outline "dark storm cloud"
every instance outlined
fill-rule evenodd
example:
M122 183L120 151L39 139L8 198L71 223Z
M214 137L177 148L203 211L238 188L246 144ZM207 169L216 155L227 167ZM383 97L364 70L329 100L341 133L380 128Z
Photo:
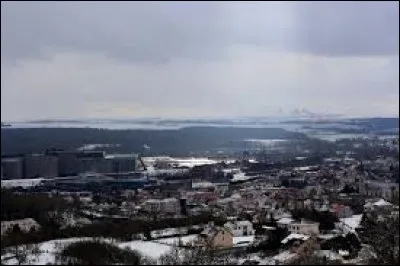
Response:
M91 52L100 52L117 58L143 62L163 62L176 58L187 58L201 60L219 59L223 57L225 49L234 44L267 45L297 51L326 55L397 55L399 42L399 15L398 2L292 2L288 3L202 2L174 2L168 3L154 2L7 2L1 1L1 51L2 61L12 61L29 57L43 56L50 51Z

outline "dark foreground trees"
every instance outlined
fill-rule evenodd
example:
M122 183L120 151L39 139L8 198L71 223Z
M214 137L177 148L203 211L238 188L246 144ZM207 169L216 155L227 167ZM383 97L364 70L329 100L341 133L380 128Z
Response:
M117 264L140 265L145 265L149 263L148 259L136 251L128 248L122 249L113 244L98 240L93 240L89 241L84 241L73 243L64 248L57 257L57 264L68 265L98 265Z
M399 265L399 217L389 217L385 219L380 221L376 219L368 218L363 221L363 226L364 230L360 233L363 243L370 245L375 254L376 258L372 263L375 263L381 265Z

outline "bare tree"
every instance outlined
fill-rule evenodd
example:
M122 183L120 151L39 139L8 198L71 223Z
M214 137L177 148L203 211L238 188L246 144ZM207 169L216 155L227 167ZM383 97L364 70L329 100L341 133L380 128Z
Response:
M229 265L230 261L229 257L224 254L223 251L217 250L209 245L202 246L192 243L189 247L183 248L176 247L172 248L171 252L161 256L159 259L160 265Z
M369 220L364 225L365 229L362 235L363 242L371 246L373 249L377 257L375 262L379 264L399 264L399 217L388 217L383 221Z
M24 245L20 245L22 246L14 246L12 250L13 250L13 254L17 261L18 265L22 265L23 264L27 261L28 255L28 250L26 246Z

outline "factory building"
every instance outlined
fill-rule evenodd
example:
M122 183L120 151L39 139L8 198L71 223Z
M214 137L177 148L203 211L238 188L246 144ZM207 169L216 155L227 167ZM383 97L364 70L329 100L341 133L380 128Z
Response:
M9 158L2 158L1 161L1 178L4 179L13 179L22 178L24 177L23 172L23 161L21 157L11 157Z
M44 177L48 178L60 176L75 176L82 173L125 174L134 172L137 168L138 158L136 154L114 154L108 155L103 151L66 151L51 149L42 154L32 154L2 158L1 167L1 177L5 179L28 178Z
M27 178L46 177L44 178L58 177L58 157L44 154L30 154L25 156L25 160L24 165L25 172L24 177Z
M150 199L146 201L142 204L142 209L150 213L175 214L179 213L181 209L179 200L175 198L169 198L165 199L161 199L163 200L157 199Z
M105 158L107 160L111 167L111 173L121 173L134 172L136 169L137 159L137 155L133 154L113 154L109 155L106 155Z
M62 176L70 176L79 174L80 169L79 168L79 160L77 157L75 152L63 152L58 154L58 159L59 175Z

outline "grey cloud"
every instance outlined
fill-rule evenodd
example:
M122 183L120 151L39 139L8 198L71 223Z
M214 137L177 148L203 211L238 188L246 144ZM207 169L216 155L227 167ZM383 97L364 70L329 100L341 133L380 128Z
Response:
M299 43L302 49L314 52L318 54L333 55L398 55L399 51L399 5L398 1L373 1L369 2L365 1L355 2L349 1L333 2L300 2L296 3L296 9L299 17L298 21Z
M2 57L10 59L27 56L36 56L50 49L69 51L81 51L100 52L113 56L139 61L164 61L176 57L190 57L194 58L213 57L218 55L218 49L224 47L219 44L224 37L216 22L218 18L218 4L166 3L117 2L113 3L102 2L94 3L48 2L2 3L2 12L1 16L2 28Z
M224 57L226 48L236 44L264 45L298 51L327 55L397 55L399 42L399 15L398 2L283 2L279 3L211 2L96 2L7 2L1 1L1 51L2 61L12 62L19 59L44 56L50 51L100 52L113 57L139 62L163 62L176 58L187 58L199 60L220 59Z

